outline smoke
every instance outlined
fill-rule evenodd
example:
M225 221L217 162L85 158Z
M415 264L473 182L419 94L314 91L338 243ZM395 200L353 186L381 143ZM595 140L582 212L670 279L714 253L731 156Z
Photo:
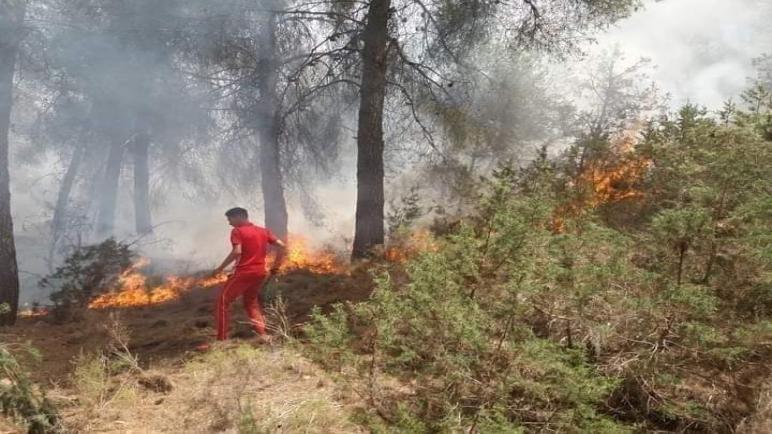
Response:
M96 210L105 179L104 168L108 149L118 143L129 143L138 132L150 133L150 157L154 234L137 239L134 223L132 160L130 148L125 153L118 181L114 235L119 240L132 242L158 265L180 272L214 268L229 250L229 229L223 211L236 205L248 208L255 223L262 223L264 206L259 187L260 174L253 164L256 144L247 137L229 137L226 115L232 101L215 92L210 81L196 77L197 56L216 56L216 35L260 35L255 26L255 4L240 0L201 2L137 0L130 2L90 1L74 2L51 0L32 10L26 19L39 37L25 46L23 73L18 76L12 135L12 208L22 284L21 303L46 302L47 294L41 293L36 283L63 259L60 255L49 256L52 241L51 220L64 171L75 147L86 147L86 155L70 196L70 204L81 203L81 208L70 207L69 216L83 218L78 229L69 224L64 247L95 242ZM315 183L311 195L288 189L289 229L319 243L334 242L342 248L340 235L353 233L354 185L353 172L342 170L332 182ZM320 216L308 219L309 196L315 197ZM253 43L256 48L264 43L259 37ZM353 167L352 161L342 161L343 167Z
M607 32L598 36L598 46L589 53L617 44L630 59L642 57L649 58L656 67L651 76L661 89L670 94L672 107L677 107L689 101L704 105L711 109L718 109L725 101L738 95L747 85L747 78L754 75L752 60L764 53L772 52L772 34L769 23L772 19L772 2L765 0L668 0L645 2L645 9L618 23Z
M134 243L141 254L150 257L159 270L180 273L212 269L223 259L230 249L229 238L230 229L224 216L226 210L235 206L246 207L250 212L251 220L262 225L264 208L259 190L226 194L214 199L203 196L191 196L170 192L163 192L163 200L152 209L155 226L153 235L138 239L134 230L133 211L130 198L132 179L125 167L120 183L119 205L117 210L115 235L117 239ZM47 294L38 289L37 282L50 270L46 259L48 252L51 204L55 202L59 178L51 174L52 168L57 166L57 160L50 158L29 169L15 171L12 187L18 193L12 196L18 259L22 284L21 293L21 305L47 301ZM298 234L308 239L311 246L329 245L339 250L347 249L354 228L355 180L352 163L344 160L342 165L343 173L328 182L318 184L310 191L323 218L309 218L302 202L305 198L297 192L288 191L289 230L291 234Z
M119 11L118 16L134 16L133 21L105 23L90 19L95 8L84 8L82 16L62 18L55 9L39 10L31 25L44 27L40 34L52 39L51 58L40 60L54 63L74 78L65 83L52 81L70 90L67 110L60 110L40 132L31 127L41 113L45 113L57 90L41 88L36 76L23 75L14 107L12 182L12 205L22 283L21 302L46 301L46 295L38 291L37 281L51 269L47 261L51 216L62 175L73 145L88 145L88 158L76 183L73 199L87 199L98 189L107 149L119 135L124 140L136 130L137 114L153 135L151 157L154 234L136 241L141 252L178 271L212 268L227 253L229 228L222 213L233 205L249 208L253 221L262 223L264 206L259 189L259 173L232 166L222 167L223 161L248 166L255 156L239 154L248 145L236 138L237 146L228 147L219 129L222 119L209 117L202 108L227 109L207 99L209 86L191 79L185 60L173 56L171 47L180 42L175 20L184 14L239 17L231 26L251 25L247 13L255 4L238 0L215 2L157 2L146 0L132 3L135 9ZM753 72L752 59L772 50L772 34L765 25L772 19L772 6L764 0L670 0L646 2L646 8L597 36L598 44L586 47L591 58L617 44L631 62L646 56L657 66L650 77L669 94L673 108L690 100L714 109L743 90ZM353 233L355 201L355 157L352 132L343 142L334 178L311 184L304 192L288 184L289 231L309 238L314 245L329 243L340 249L348 248ZM131 159L127 156L120 178L115 235L120 240L135 240L132 194ZM190 46L199 44L225 24L221 21L197 20ZM408 164L400 161L391 171L412 180ZM111 25L131 42L110 35ZM88 218L93 220L93 209L84 211ZM36 61L31 54L26 58L27 65ZM572 86L566 77L559 85ZM90 93L91 103L81 95ZM390 184L399 185L399 175ZM69 7L70 2L62 1L60 6Z

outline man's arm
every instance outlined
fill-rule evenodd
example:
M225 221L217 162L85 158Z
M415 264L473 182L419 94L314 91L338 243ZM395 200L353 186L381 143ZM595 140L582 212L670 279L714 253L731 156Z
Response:
M276 254L270 272L272 274L277 274L285 258L286 252L286 245L283 241L279 239L275 239L271 244L276 247Z
M222 273L225 268L238 259L241 255L242 251L241 244L234 245L232 250L229 254L223 261L221 265L214 270L213 275L217 275Z

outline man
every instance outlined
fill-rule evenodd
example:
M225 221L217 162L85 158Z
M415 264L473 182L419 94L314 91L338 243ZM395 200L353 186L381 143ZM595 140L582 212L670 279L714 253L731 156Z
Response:
M212 275L218 275L235 260L235 271L228 279L221 289L217 297L215 314L217 333L217 340L227 340L230 317L230 305L237 297L242 297L245 310L256 332L265 343L270 340L265 329L265 321L262 307L260 301L260 292L264 283L268 277L266 273L266 257L269 244L277 246L279 250L269 274L275 274L281 264L284 254L285 244L280 240L268 229L254 225L249 220L247 210L242 208L232 208L225 213L229 223L233 227L230 238L232 246L232 251L214 271Z

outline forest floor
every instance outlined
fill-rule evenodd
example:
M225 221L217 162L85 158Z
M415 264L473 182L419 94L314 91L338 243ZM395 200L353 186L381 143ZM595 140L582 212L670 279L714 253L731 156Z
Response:
M38 384L42 384L59 410L64 427L73 432L105 432L138 433L167 432L313 433L360 432L360 428L351 422L357 412L361 410L360 400L349 388L339 384L301 355L297 345L278 342L268 346L259 344L248 326L240 303L234 303L231 334L234 338L203 353L196 350L197 345L211 341L214 333L212 312L217 288L194 288L171 302L136 308L85 311L78 320L57 324L45 317L22 318L15 327L3 332L2 337L5 342L29 345L40 353L40 358L25 357L22 361ZM301 269L281 276L271 284L271 292L282 294L286 307L280 316L284 323L282 334L306 321L313 306L328 306L338 301L363 299L371 292L372 283L365 272L353 275L317 275ZM0 433L16 431L0 422Z
M362 385L346 384L340 377L325 371L305 357L302 341L278 339L273 345L261 345L253 335L239 302L232 306L232 339L203 353L195 349L199 344L212 341L214 333L212 314L217 287L205 288L198 287L185 292L176 300L144 307L81 311L74 320L58 323L50 316L20 318L17 325L0 333L0 339L18 348L29 346L39 352L39 357L26 356L24 351L17 351L20 361L56 406L63 426L68 432L87 433L357 433L368 431L358 422L370 408L356 392ZM270 283L268 293L273 300L278 293L285 302L280 312L269 309L268 315L277 335L298 335L297 330L307 320L314 306L328 307L337 302L362 300L371 293L374 286L367 269L338 274L315 274L307 270L290 271ZM736 432L751 433L772 433L772 384L762 378L758 380L766 383L754 406L757 410L742 423ZM22 432L0 416L0 434ZM695 382L690 393L717 393L704 390ZM729 399L718 394L714 399Z

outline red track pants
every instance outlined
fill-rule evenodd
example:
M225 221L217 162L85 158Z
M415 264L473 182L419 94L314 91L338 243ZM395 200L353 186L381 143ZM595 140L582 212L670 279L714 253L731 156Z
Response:
M215 315L217 327L217 340L227 340L230 318L230 304L241 295L243 298L243 304L246 312L256 332L260 335L266 335L265 322L262 307L259 298L259 293L266 278L264 274L239 274L238 273L229 277L221 289L217 298Z

